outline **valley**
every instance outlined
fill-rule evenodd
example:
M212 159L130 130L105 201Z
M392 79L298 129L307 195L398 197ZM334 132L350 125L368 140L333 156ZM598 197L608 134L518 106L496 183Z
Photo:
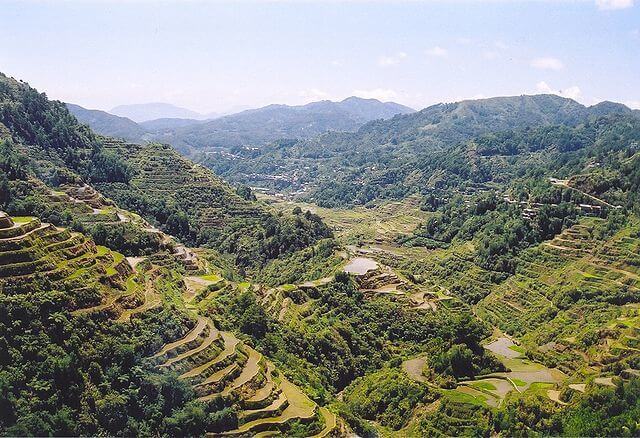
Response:
M62 103L49 100L24 83L0 75L0 344L7 353L0 360L0 433L10 435L308 436L593 435L637 434L640 393L640 324L639 117L621 107L586 107L555 96L525 96L448 104L364 124L355 132L329 132L294 141L267 145L255 156L244 157L251 166L279 163L287 169L313 161L313 194L274 196L223 180L225 163L195 163L168 144L149 142L134 143L97 134L77 121ZM355 145L364 158L353 167L347 145ZM322 159L308 155L323 148L332 152Z
M365 209L346 211L316 208L316 212L332 227L348 252L354 257L345 267L345 271L354 273L364 293L393 294L395 299L402 299L419 309L434 309L445 300L455 300L455 295L441 285L428 288L407 283L406 277L381 264L391 259L396 266L401 266L400 260L408 261L435 258L438 251L413 250L393 242L398 236L412 231L411 227L402 227L397 218L411 217L411 203L397 203L393 202L382 206ZM497 340L484 346L499 358L510 373L494 373L472 381L463 381L461 387L452 394L454 399L496 407L511 390L520 393L530 390L545 395L560 404L558 387L571 388L584 383L563 385L570 374L579 370L550 359L553 369L547 368L541 363L523 359L526 351L537 352L536 358L549 357L555 351L567 351L566 346L555 342L533 342L531 336L520 340L523 346L518 345L502 335ZM521 319L515 313L539 312L535 299L538 293L529 289L519 300L513 298L513 285L520 284L525 276L533 276L535 284L541 284L538 274L550 279L568 278L565 266L544 265L543 258L540 263L527 263L510 279L473 307L473 312L484 320L495 324L494 332L501 334L500 328L515 336L523 334L517 328ZM567 258L563 263L570 263L575 255L589 254L584 245L575 243L587 230L591 235L602 221L591 217L531 252L550 251ZM634 287L635 272L595 265L590 261L592 274L581 273L602 288L607 281L614 281L618 287ZM403 367L411 378L422 382L426 380L421 371L425 364L424 357L403 361ZM589 361L589 367L585 370L593 379L603 368L594 365L595 358ZM290 202L274 201L270 198L264 198L272 201L275 208L294 205L307 206ZM627 236L636 232L628 228L622 234L627 244L636 245ZM596 376L594 382L610 382L610 378ZM607 320L610 327L617 327L619 319ZM524 325L532 329L532 320L527 320ZM634 306L622 312L634 314ZM552 269L562 269L562 274L553 273ZM392 228L396 233L390 236L386 233ZM502 295L501 290L509 290L509 295ZM366 288L372 282L377 288ZM635 339L635 333L629 333L630 339ZM422 212L423 221L429 214ZM389 209L395 212L391 217L388 213ZM580 353L585 359L588 353ZM608 365L613 357L609 354ZM524 262L530 258L524 255ZM605 341L609 346L613 341Z

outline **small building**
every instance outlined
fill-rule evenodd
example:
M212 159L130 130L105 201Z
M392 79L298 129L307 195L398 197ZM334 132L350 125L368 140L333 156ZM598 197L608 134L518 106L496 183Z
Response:
M602 214L603 209L602 206L597 205L583 204L579 204L579 207L582 212L587 215L600 217Z

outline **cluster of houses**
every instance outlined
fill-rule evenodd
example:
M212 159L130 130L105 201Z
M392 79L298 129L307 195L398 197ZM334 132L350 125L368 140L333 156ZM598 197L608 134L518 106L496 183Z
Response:
M539 210L543 205L558 205L556 204L547 204L524 201L519 201L511 199L509 196L504 196L503 200L509 204L518 205L523 208L522 213L522 217L530 220L536 217ZM590 204L578 204L578 207L584 215L599 217L603 215L604 210L603 206Z

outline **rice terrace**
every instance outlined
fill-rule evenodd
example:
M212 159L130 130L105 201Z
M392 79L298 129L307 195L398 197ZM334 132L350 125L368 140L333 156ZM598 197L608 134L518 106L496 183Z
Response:
M324 1L77 1L5 0L2 5L0 72L0 436L309 437L437 437L640 436L640 55L640 7L635 0L535 1Z

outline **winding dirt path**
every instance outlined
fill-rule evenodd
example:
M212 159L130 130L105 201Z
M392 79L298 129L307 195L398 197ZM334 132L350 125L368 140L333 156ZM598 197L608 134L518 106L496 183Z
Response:
M552 185L564 187L577 192L594 201L611 208L619 208L619 207L611 204L595 196L589 194L581 190L576 188L569 185L569 180L560 180L555 178L550 181Z

